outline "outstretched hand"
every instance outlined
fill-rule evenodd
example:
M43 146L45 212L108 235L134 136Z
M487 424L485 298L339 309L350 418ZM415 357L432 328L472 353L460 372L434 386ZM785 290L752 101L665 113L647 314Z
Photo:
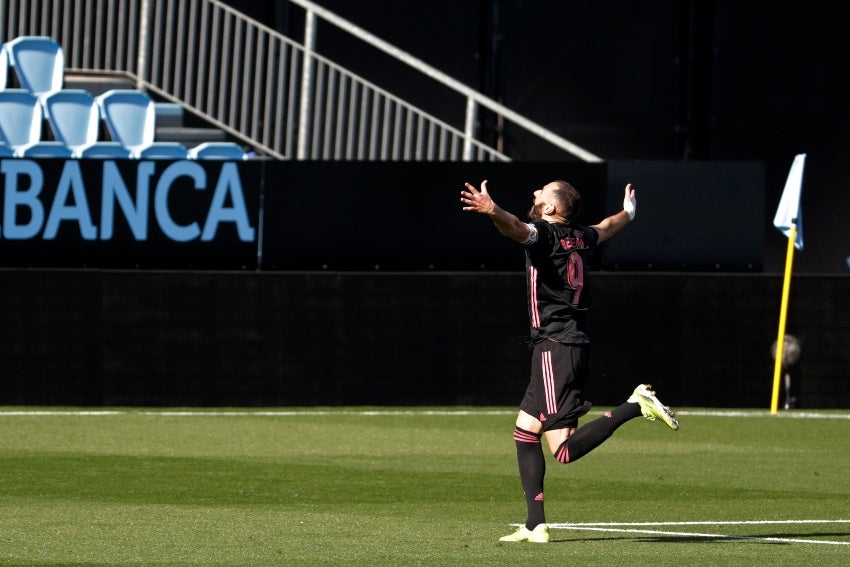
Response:
M636 202L635 191L632 187L631 183L626 185L625 190L623 205L623 209L628 215L630 220L634 219L636 212Z
M468 181L465 185L466 190L462 191L460 200L464 205L462 210L476 212L484 214L489 214L493 212L495 208L495 204L487 190L487 180L482 180L480 191Z

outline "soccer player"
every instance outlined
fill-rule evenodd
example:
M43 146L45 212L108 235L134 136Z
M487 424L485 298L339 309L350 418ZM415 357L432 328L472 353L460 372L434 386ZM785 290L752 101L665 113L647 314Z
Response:
M571 184L560 180L550 182L533 193L533 204L529 212L531 222L523 222L517 216L500 208L491 197L484 179L479 189L467 182L460 195L463 210L486 214L502 234L524 246L525 250L532 351L530 379L516 419L514 434L520 478L527 505L526 523L515 532L503 537L501 541L517 542L524 541L544 543L551 540L544 513L544 491L545 459L540 438L544 437L556 461L566 464L578 460L605 441L625 422L640 416L653 420L659 419L673 430L678 430L679 424L673 412L661 403L647 383L637 386L626 402L578 428L578 420L590 410L592 404L582 398L582 392L588 378L591 360L590 339L586 327L586 318L590 303L588 280L588 259L598 245L622 231L635 216L636 208L635 192L630 183L626 185L622 210L589 227L575 223L581 204L581 195Z

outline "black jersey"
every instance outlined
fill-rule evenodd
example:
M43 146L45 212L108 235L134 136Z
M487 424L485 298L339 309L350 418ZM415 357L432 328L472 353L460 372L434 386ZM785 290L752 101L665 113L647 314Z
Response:
M598 232L593 228L577 225L554 224L540 219L533 223L537 230L537 240L526 245L526 266L528 289L528 302L532 343L550 339L566 344L585 343L591 342L585 326L586 315L591 302L587 276L590 257L598 245Z

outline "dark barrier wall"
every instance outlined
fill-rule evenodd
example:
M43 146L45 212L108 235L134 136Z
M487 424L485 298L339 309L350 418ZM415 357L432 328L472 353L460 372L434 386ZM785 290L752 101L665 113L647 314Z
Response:
M584 194L579 221L589 225L622 208L623 186L631 181L638 190L639 217L626 236L605 245L593 266L614 269L733 271L761 271L763 249L763 167L757 163L662 162L560 163L442 163L249 161L245 163L180 161L0 159L0 220L0 266L115 268L416 271L455 270L521 270L523 261L515 246L496 232L487 217L462 212L458 194L466 180L478 185L487 178L492 196L504 208L524 218L531 205L533 191L555 178L570 181Z
M626 236L606 243L595 265L613 269L732 271L762 271L764 216L763 212L764 172L762 164L747 162L725 163L691 162L615 162L603 164L526 163L468 164L448 163L349 163L271 162L266 167L262 269L305 270L521 270L522 256L514 244L498 234L487 217L462 212L458 194L465 180L477 185L486 178L491 195L500 205L524 218L531 205L533 190L554 179L566 179L584 194L580 222L592 224L622 208L624 186L631 181L637 189L639 217Z
M494 229L485 216L462 212L459 197L465 181L478 185L487 178L490 193L501 206L524 218L532 203L534 190L555 179L567 179L584 193L580 220L589 224L601 220L606 214L606 164L548 163L501 163L307 162L279 161L266 164L263 216L262 268L272 270L410 270L417 271L450 270L517 270L523 267L522 254ZM622 208L622 198L615 211Z
M608 242L602 265L607 269L636 269L653 271L761 272L763 268L765 226L772 226L773 210L767 215L764 209L764 165L756 162L706 162L614 161L608 163L609 193L607 210L616 210L623 198L623 179L633 182L638 198L638 217L625 234ZM774 227L770 236L779 242L783 235Z
M777 338L782 284L781 275L652 274L636 273L631 275L597 274L599 286L593 317L597 340L595 360L596 385L605 383L605 374L613 379L612 385L627 375L632 380L645 380L671 391L671 398L681 405L702 406L769 407L774 369L770 347ZM850 361L850 317L850 278L843 276L793 276L792 281L786 332L800 339L802 351L799 367L793 369L794 389L800 388L801 407L850 408L850 383L846 380ZM615 390L600 391L604 399L617 400Z
M294 273L38 270L0 269L2 326L0 404L166 405L255 406L386 404L517 404L528 376L524 279L521 273ZM587 396L599 405L618 404L639 381L655 384L672 406L769 407L773 373L770 346L777 332L781 277L761 275L650 274L638 272L594 274L595 309L590 321L595 340L593 381ZM801 339L800 408L850 408L850 383L845 372L850 365L850 277L806 276L793 279L788 330Z

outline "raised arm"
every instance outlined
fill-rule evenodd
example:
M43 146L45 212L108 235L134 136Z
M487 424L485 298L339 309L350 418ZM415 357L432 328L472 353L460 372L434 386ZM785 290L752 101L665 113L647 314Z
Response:
M498 230L504 235L520 243L527 242L531 230L528 225L513 214L504 210L493 201L487 190L487 179L481 182L480 190L469 183L465 183L465 190L461 191L461 196L460 200L463 204L463 210L475 212L488 215Z
M602 220L599 224L591 226L598 231L598 240L600 243L612 237L624 229L627 224L634 218L636 211L636 204L635 191L629 182L625 188L623 206L623 210Z

